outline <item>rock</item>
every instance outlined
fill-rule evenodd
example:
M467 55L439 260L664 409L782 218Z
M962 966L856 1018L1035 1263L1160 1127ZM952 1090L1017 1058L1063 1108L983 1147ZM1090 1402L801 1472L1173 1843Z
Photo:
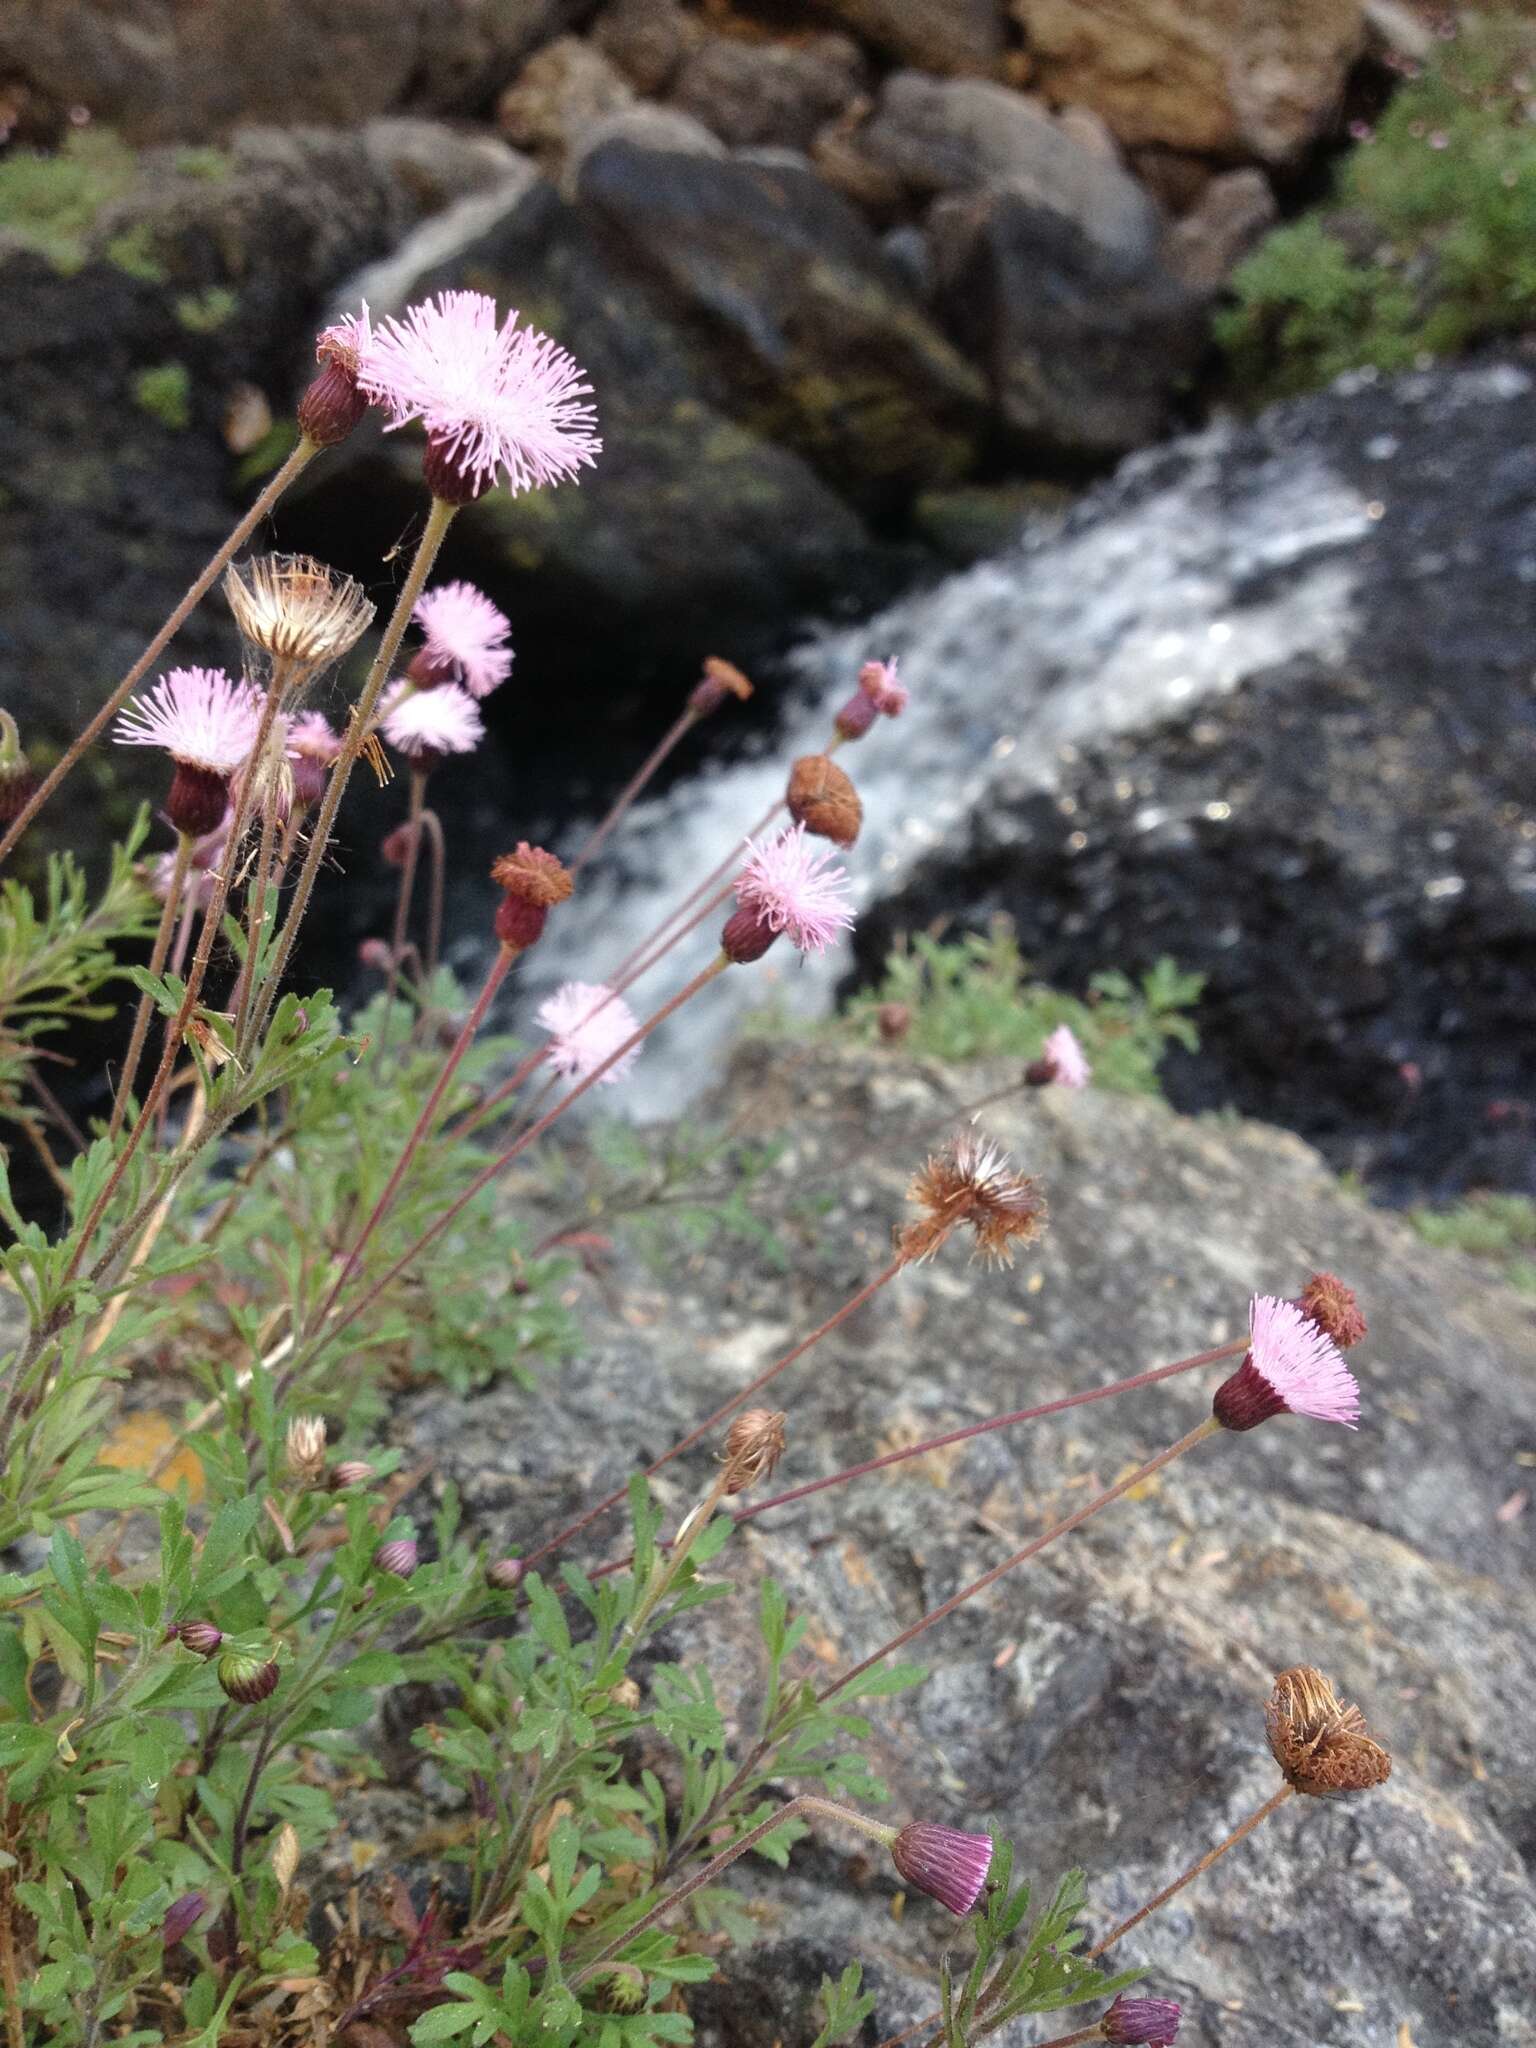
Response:
M998 69L1004 57L1004 11L1000 0L824 0L820 11L845 24L857 35L909 65L943 74L986 74Z
M640 150L724 159L728 153L725 146L703 123L679 109L642 102L600 118L574 138L566 166L567 181L573 184L585 156L610 144L628 144Z
M1361 0L1137 0L1134 6L1100 0L1011 0L1012 11L1023 29L1039 89L1052 99L1083 104L1101 113L1124 145L1155 144L1198 153L1252 155L1275 163L1292 159L1317 137L1335 110L1350 67L1364 46L1365 23Z
M33 95L62 109L80 106L136 143L218 139L238 125L273 123L353 126L375 115L406 108L469 111L482 105L524 56L559 28L565 0L395 0L383 9L370 0L253 0L188 8L174 0L141 0L129 10L110 0L0 0L0 75L15 74Z
M1258 169L1248 168L1224 173L1212 179L1192 209L1169 231L1163 256L1170 272L1193 291L1216 293L1235 267L1278 219L1278 206L1268 181Z
M918 198L984 188L1010 191L1073 222L1095 245L1128 256L1149 254L1157 234L1157 211L1110 151L1087 144L1036 100L983 80L935 80L911 71L887 80L874 117L858 135L858 148Z
M810 172L642 151L628 144L610 143L586 156L578 179L581 209L602 231L614 259L657 289L690 334L736 418L802 456L855 502L869 504L964 473L974 457L982 427L984 395L980 380L917 306L904 279L857 215Z
M782 1488L894 1446L1233 1339L1253 1289L1289 1294L1320 1264L1358 1286L1372 1329L1350 1360L1363 1386L1360 1434L1288 1418L1205 1445L938 1625L910 1650L932 1674L919 1689L867 1703L870 1761L893 1791L888 1814L998 1827L1037 1886L1080 1864L1089 1874L1091 1930L1106 1931L1276 1789L1260 1711L1277 1667L1310 1660L1360 1704L1395 1756L1389 1785L1348 1804L1296 1801L1123 1944L1150 1992L1182 2001L1186 2048L1377 2048L1398 2038L1476 2048L1532 2048L1528 1961L1536 1940L1536 1761L1528 1707L1536 1676L1536 1516L1497 1514L1522 1487L1536 1385L1536 1310L1468 1258L1429 1250L1403 1222L1346 1196L1316 1154L1288 1135L1233 1119L1187 1121L1154 1102L1022 1089L984 1114L985 1129L1045 1183L1052 1227L1013 1273L985 1273L952 1247L887 1288L773 1387L790 1420ZM1017 1075L783 1042L743 1049L713 1110L781 1148L746 1198L789 1255L787 1270L740 1242L678 1252L663 1283L626 1254L583 1300L584 1352L534 1397L507 1385L461 1399L429 1389L400 1402L391 1429L406 1461L433 1461L418 1520L449 1485L492 1554L533 1543L683 1433L881 1268L910 1174L930 1138ZM971 1442L803 1500L740 1531L714 1571L737 1589L672 1630L661 1652L708 1673L733 1729L749 1732L762 1681L756 1585L771 1574L811 1625L794 1669L819 1681L870 1650L1208 1413L1219 1368ZM758 2048L811 2038L807 1990L859 1959L878 2004L864 2040L882 2039L933 2009L940 1951L970 1951L940 1909L914 1896L895 1914L896 1875L868 1845L820 1824L780 1872L747 1858L728 1875L760 1930L724 1955L720 1980L687 1995L701 2048ZM672 1524L709 1482L712 1445L701 1445L656 1481ZM359 1793L358 1833L389 1844L411 1833L399 1790ZM574 1547L588 1565L624 1548L616 1517ZM1010 2048L1075 2021L1071 2014L997 2037Z
M841 35L814 36L799 44L753 42L714 34L703 39L684 60L669 94L670 102L701 121L728 144L739 147L778 143L805 150L821 128L844 112L863 88L865 67L857 45Z
M665 90L689 50L706 34L697 18L686 11L678 0L614 0L600 12L591 30L591 42L645 95Z
M539 160L558 168L581 136L604 118L628 109L636 98L632 87L606 57L588 41L566 35L538 50L498 100L496 114L499 130L513 146L529 150Z
M986 367L1001 415L1037 451L1101 460L1155 440L1168 431L1175 403L1193 374L1206 342L1205 325L1197 302L1151 254L1129 257L1103 248L1066 216L1011 190L993 191L938 201L928 219L928 232L937 265L936 308L966 355Z

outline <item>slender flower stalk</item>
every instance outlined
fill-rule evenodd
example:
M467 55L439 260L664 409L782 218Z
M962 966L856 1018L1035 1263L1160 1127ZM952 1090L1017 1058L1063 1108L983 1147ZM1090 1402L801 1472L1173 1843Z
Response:
M676 747L699 720L699 716L689 704L664 734L614 801L607 813L591 833L570 864L572 874L578 874L601 849L641 793Z
M390 948L380 1048L381 1054L387 1042L402 956L404 952L410 910L419 855L426 784L426 769L419 761L413 761L410 770L407 824Z
M1126 1934L1160 1908L1211 1867L1223 1856L1255 1830L1294 1795L1294 1788L1288 1782L1283 1784L1220 1842L1102 1938L1087 1954L1087 1960L1095 1960L1122 1939Z
M319 450L316 442L303 435L285 463L271 478L227 538L202 569L142 653L15 816L0 841L0 864L4 861L29 825L91 745L96 741L226 567Z
M440 959L444 912L446 864L445 840L441 822L435 810L427 806L421 812L420 823L429 851L428 922L422 971L423 979L429 981L436 969Z
M163 972L180 909L196 841L195 835L183 831L177 835L177 843L148 967L149 974L156 978ZM108 1138L115 1139L120 1131L146 1041L154 1000L145 992L138 1003L108 1126Z

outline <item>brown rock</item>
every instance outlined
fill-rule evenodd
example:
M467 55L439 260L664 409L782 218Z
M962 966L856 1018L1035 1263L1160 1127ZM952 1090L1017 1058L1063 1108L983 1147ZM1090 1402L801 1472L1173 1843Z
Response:
M1365 26L1362 0L1010 0L1036 64L1039 87L1051 97L1085 104L1103 114L1123 144L1161 144L1183 150L1257 155L1272 162L1293 157L1319 132L1335 103L1350 65L1363 47Z
M778 143L805 150L823 127L847 110L864 84L864 63L859 49L849 38L833 34L812 37L802 44L754 43L732 37L710 35L684 60L669 97L672 103L698 118L724 141L736 148Z
M943 74L988 74L1000 69L1004 56L1005 22L1002 0L823 0L821 11L841 21L868 42L910 64Z
M1279 210L1265 174L1255 168L1243 168L1213 178L1198 203L1171 231L1164 246L1164 262L1175 277L1195 291L1215 293L1236 265L1275 222Z
M579 38L565 35L536 53L499 99L496 111L498 126L508 141L531 152L542 161L561 164L578 137L599 121L631 105L636 97L632 87L599 50Z
M644 94L659 93L668 85L688 52L700 41L704 33L696 17L686 13L678 0L616 0L600 14L591 32L592 43Z

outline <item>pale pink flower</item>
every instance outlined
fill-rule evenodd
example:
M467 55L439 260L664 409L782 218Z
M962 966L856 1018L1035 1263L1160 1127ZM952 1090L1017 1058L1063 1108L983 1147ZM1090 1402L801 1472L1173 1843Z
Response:
M320 802L327 778L326 772L339 756L342 745L341 737L321 712L307 712L292 720L287 737L287 749L292 765L293 786L296 798L307 807Z
M194 668L169 670L144 696L133 700L118 716L112 737L120 744L161 746L178 764L226 777L246 760L256 740L262 713L262 697L246 683L233 681L224 671Z
M871 700L877 713L892 717L899 715L909 703L909 691L898 679L898 661L895 656L885 661L872 661L864 664L860 672L859 687Z
M1070 1027L1063 1023L1055 1028L1044 1040L1043 1058L1052 1068L1052 1080L1058 1085L1071 1089L1080 1089L1086 1086L1091 1078L1092 1070L1080 1043Z
M451 683L420 690L402 679L392 684L380 708L383 737L401 754L414 761L473 751L485 732L475 700Z
M489 598L467 581L456 581L428 591L418 602L412 615L424 634L424 653L430 662L451 667L471 696L482 699L507 679L513 664L513 653L508 643L511 623Z
M634 1012L606 986L573 981L563 984L537 1008L536 1022L552 1034L545 1054L554 1072L583 1080L600 1068L639 1028ZM636 1044L602 1073L598 1085L614 1084L628 1075L642 1048Z
M1216 1392L1212 1408L1217 1420L1228 1429L1246 1430L1277 1414L1292 1413L1355 1428L1359 1417L1359 1387L1336 1344L1291 1301L1256 1295L1250 1309L1250 1348L1240 1367Z
M377 327L357 373L360 390L391 413L391 430L419 418L448 464L484 490L503 480L513 493L570 479L601 452L595 409L585 401L591 389L573 358L550 338L529 327L518 328L515 310L498 326L495 300L479 292L443 292Z
M783 933L801 951L820 953L855 922L848 901L849 880L829 849L816 847L799 823L771 841L748 842L746 864L735 886L740 908L755 913L760 924L775 937Z
M971 1911L984 1886L994 1854L993 1837L954 1829L940 1824L915 1821L900 1829L891 1844L891 1854L900 1875L910 1884L944 1904L953 1913L962 1917Z

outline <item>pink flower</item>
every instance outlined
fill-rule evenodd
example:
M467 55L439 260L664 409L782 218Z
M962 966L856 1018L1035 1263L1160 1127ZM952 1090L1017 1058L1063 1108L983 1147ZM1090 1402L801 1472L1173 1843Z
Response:
M1246 1430L1280 1413L1292 1413L1356 1428L1359 1412L1359 1387L1336 1344L1291 1301L1256 1295L1250 1310L1250 1348L1237 1372L1217 1389L1212 1408L1217 1420L1227 1429Z
M898 716L909 703L909 692L898 680L898 660L893 656L885 661L870 661L860 670L859 687L871 700L876 712L889 717Z
M550 1065L557 1073L583 1079L597 1071L638 1029L638 1021L629 1007L606 986L573 981L565 983L540 1005L535 1015L539 1025L553 1035L545 1051ZM614 1083L626 1077L642 1050L638 1044L602 1072L598 1086Z
M170 670L143 697L133 700L118 716L112 737L121 744L162 746L178 764L226 777L246 760L256 740L261 718L262 698L249 684L235 682L221 670L193 669Z
M308 712L293 720L288 731L287 748L291 760L295 797L304 805L311 806L319 802L324 791L327 770L338 758L342 745L341 738L321 712Z
M854 922L847 898L849 885L845 870L835 863L830 849L816 849L799 823L769 842L748 842L746 865L735 886L741 910L755 913L758 924L772 936L785 934L800 951L820 953Z
M494 299L475 291L444 292L378 327L357 371L360 390L391 413L391 430L419 417L440 454L479 490L503 480L514 493L572 478L600 452L595 409L585 401L591 389L573 358L548 337L529 327L519 328L515 311L498 327Z
M387 742L409 760L428 762L433 758L473 751L485 732L475 700L453 684L419 690L402 679L391 685L381 706L381 729Z
M450 674L436 676L436 680L459 680L474 698L484 698L509 677L513 662L509 621L490 599L467 581L456 581L427 592L416 604L413 616L423 633L426 645L422 651L434 668L441 664Z
M1067 1024L1061 1024L1048 1035L1043 1045L1043 1058L1052 1068L1051 1078L1058 1085L1071 1089L1081 1089L1087 1085L1091 1077L1092 1069L1076 1036Z
M901 1876L910 1884L934 1898L960 1917L970 1913L985 1883L993 1856L993 1839L989 1835L964 1832L938 1824L914 1821L902 1828L891 1844L891 1855Z

